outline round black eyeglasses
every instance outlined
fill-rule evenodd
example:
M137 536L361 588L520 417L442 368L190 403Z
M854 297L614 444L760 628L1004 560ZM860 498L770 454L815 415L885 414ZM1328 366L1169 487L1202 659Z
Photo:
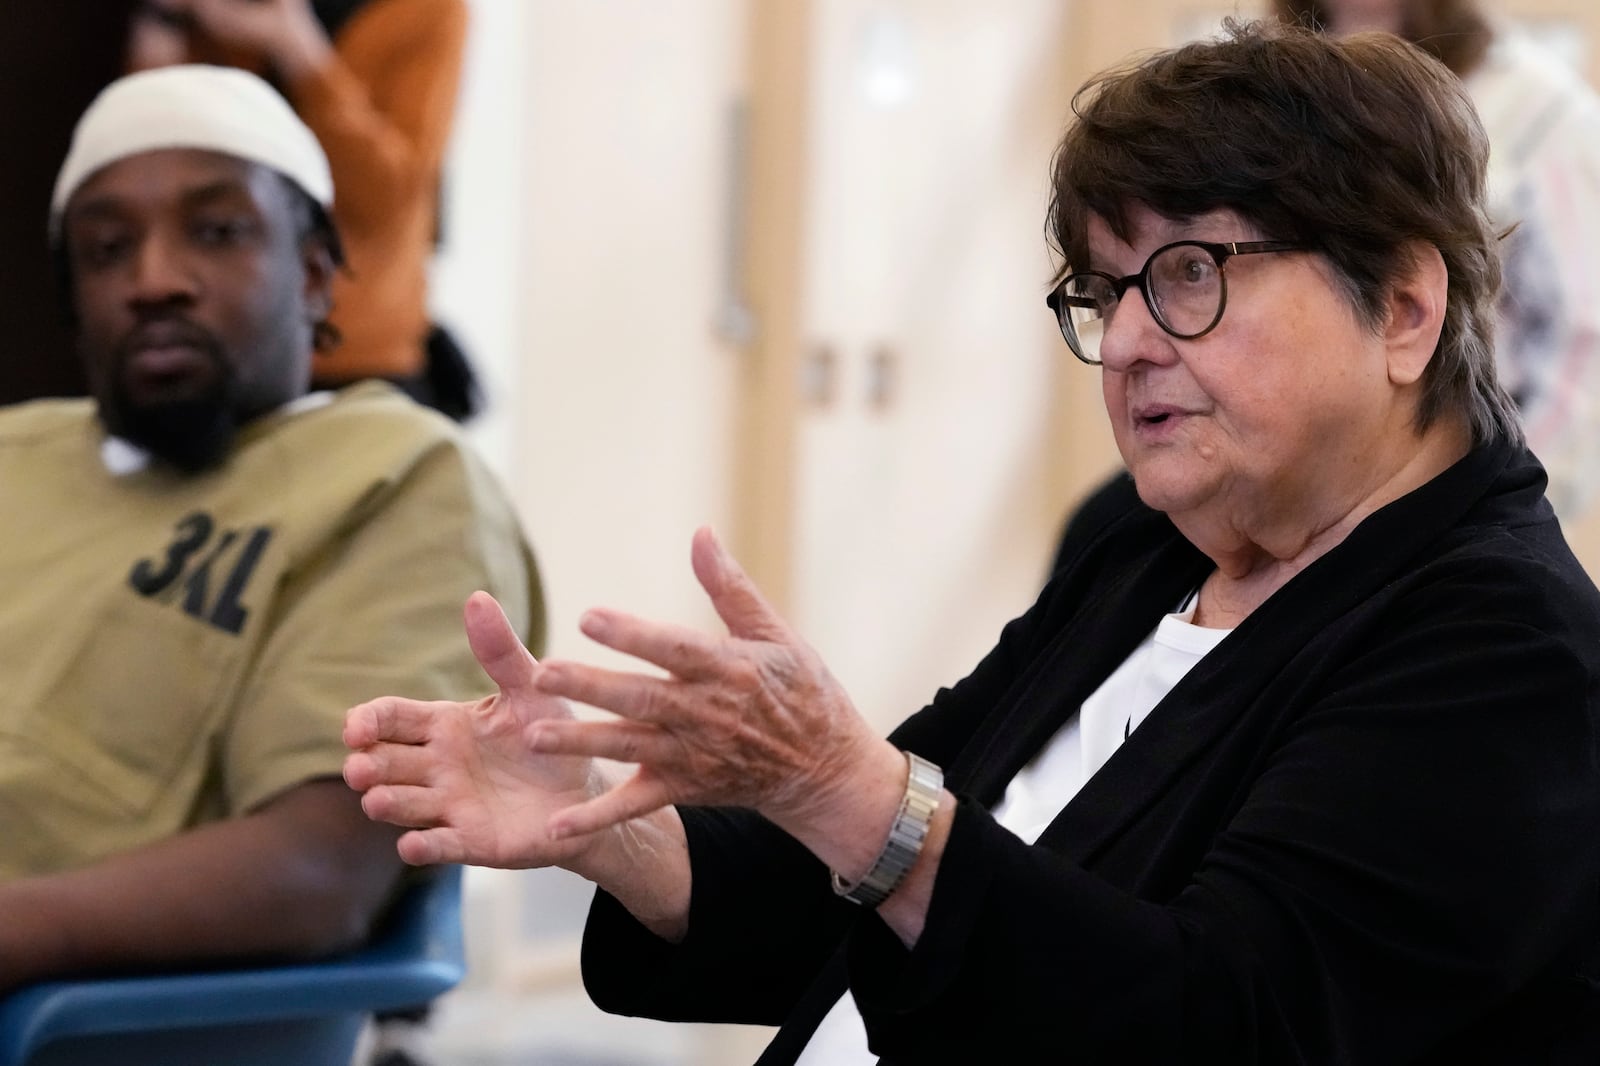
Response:
M1155 249L1138 273L1119 278L1097 270L1069 274L1047 297L1046 302L1056 317L1063 336L1076 357L1090 365L1101 365L1100 345L1105 328L1128 288L1136 284L1155 322L1172 337L1186 340L1201 337L1216 327L1224 312L1227 297L1224 263L1235 255L1305 250L1302 244L1280 241L1228 242L1178 241Z

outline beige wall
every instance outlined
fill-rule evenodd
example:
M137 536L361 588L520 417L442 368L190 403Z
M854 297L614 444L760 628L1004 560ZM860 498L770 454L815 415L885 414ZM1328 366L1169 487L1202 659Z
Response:
M743 78L744 3L732 0L474 0L468 67L450 163L447 244L435 274L437 311L460 330L490 385L493 407L472 432L510 489L539 556L550 607L551 653L590 660L612 660L577 635L576 618L588 606L606 604L706 627L713 621L688 567L689 536L700 524L731 525L733 389L740 358L712 329L722 285L726 201L727 117ZM442 1014L446 1060L558 1045L597 1059L737 1064L753 1058L737 1033L604 1017L578 993L576 941L589 893L562 872L470 871L467 882L470 985Z

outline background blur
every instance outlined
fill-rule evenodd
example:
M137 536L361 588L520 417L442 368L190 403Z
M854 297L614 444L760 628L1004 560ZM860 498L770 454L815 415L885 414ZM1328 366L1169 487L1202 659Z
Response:
M577 613L598 603L712 627L686 559L694 527L715 525L874 720L887 728L972 667L1006 621L1032 603L1062 518L1075 497L1115 465L1095 373L1072 360L1042 302L1053 266L1043 234L1049 159L1077 84L1132 52L1210 34L1225 14L1257 14L1257 4L1163 0L473 0L473 27L447 182L446 242L434 280L436 315L458 330L486 374L492 408L473 431L517 499L548 578L554 655L600 659L574 630ZM575 947L589 892L562 873L469 871L471 979L442 1009L438 1034L446 1062L747 1064L767 1034L607 1018L582 998ZM1530 27L1593 80L1600 57L1600 12L1587 0L1503 0L1499 10ZM1600 529L1592 519L1572 532L1586 564L1600 564Z

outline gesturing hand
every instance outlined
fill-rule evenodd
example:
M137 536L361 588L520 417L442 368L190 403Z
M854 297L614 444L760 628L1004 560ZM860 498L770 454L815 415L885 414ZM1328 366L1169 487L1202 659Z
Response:
M532 684L540 668L521 643L497 603L485 592L469 598L463 615L472 652L500 691L478 702L425 702L389 696L354 707L347 715L343 741L355 752L347 757L343 773L349 786L363 792L362 807L371 818L413 828L398 840L400 856L411 864L458 862L512 868L570 863L588 842L572 840L557 843L546 825L551 813L586 799L605 785L588 760L538 757L529 753L528 736L534 722L570 719L570 710L563 700L540 692Z
M670 804L738 805L758 810L825 858L851 836L862 812L880 821L894 809L905 775L903 758L871 729L813 651L792 632L708 529L695 535L692 553L693 570L730 634L725 639L608 610L589 610L580 621L582 631L597 642L663 668L668 677L614 671L570 662L547 662L532 682L538 690L613 711L620 720L602 722L547 718L529 725L527 736L534 752L609 758L639 765L634 775L609 791L548 819L553 833L581 836ZM881 839L861 845L869 856Z

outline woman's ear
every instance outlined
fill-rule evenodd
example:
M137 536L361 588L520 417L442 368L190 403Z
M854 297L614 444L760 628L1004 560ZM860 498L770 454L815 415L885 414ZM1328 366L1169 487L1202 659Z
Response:
M1389 294L1384 338L1386 343L1389 381L1398 386L1410 386L1419 380L1436 350L1442 329L1447 299L1448 272L1439 249L1428 242L1412 241L1403 251L1407 265L1393 283Z

